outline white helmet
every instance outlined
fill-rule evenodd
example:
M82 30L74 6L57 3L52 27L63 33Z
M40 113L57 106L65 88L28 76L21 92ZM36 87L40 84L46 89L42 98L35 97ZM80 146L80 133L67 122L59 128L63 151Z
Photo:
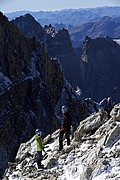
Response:
M35 132L36 134L40 134L41 132L41 130L39 128L35 130Z

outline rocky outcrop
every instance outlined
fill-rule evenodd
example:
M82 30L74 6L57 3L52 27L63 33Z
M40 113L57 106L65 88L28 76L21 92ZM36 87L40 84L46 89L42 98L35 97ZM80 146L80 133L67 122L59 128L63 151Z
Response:
M14 20L11 22L13 22L17 25L19 29L25 36L30 37L36 36L42 41L45 35L45 33L41 25L36 21L35 20L33 16L28 13L23 16L17 17L14 22Z
M64 73L65 77L70 84L71 84L73 88L75 88L81 83L79 82L80 76L80 66L79 59L78 59L74 50L72 46L72 45L68 31L69 30L67 30L63 28L62 30L59 30L55 37L49 40L49 42L47 42L47 48L48 52L51 57L55 57L58 58L63 68Z
M84 96L86 97L90 97L96 101L98 102L104 98L109 96L113 97L114 102L119 102L120 97L119 95L120 87L119 80L120 74L119 76L120 70L119 72L120 64L119 58L120 56L120 46L110 38L109 37L92 39L88 37L86 37L84 42L83 43L83 50L82 55L81 57L83 66L82 71L82 76L81 76L83 79L80 87L82 90Z
M116 104L111 112L111 118L108 118L107 113L103 110L97 113L93 113L90 117L80 122L79 126L75 132L74 140L71 138L71 142L70 146L66 146L66 140L64 140L64 149L59 152L57 151L58 147L58 136L59 132L58 130L53 133L50 140L48 135L43 141L46 142L45 149L46 153L43 154L43 158L42 162L46 169L37 170L36 164L35 151L35 142L33 138L28 142L21 145L17 154L16 158L16 162L12 163L9 163L9 167L4 175L4 179L6 178L15 180L18 179L55 179L53 180L62 179L70 179L91 180L102 179L104 180L109 179L107 180L114 179L119 179L120 175L120 168L119 164L120 158L120 137L119 133L120 129L120 104Z
M59 59L63 69L65 77L70 84L75 88L81 83L79 79L80 79L80 64L72 45L68 31L69 30L64 29L60 30L56 33L54 28L51 24L48 26L46 25L42 31L41 28L41 27L38 23L32 16L27 14L28 15L22 16L12 21L14 23L15 23L23 34L28 37L32 36L36 36L40 41L42 39L46 46L46 49L50 57ZM32 32L31 34L31 30L30 25L32 28Z

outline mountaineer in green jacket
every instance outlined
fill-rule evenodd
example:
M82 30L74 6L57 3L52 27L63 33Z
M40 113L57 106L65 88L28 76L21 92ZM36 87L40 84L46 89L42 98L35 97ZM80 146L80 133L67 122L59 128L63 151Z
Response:
M45 167L41 164L42 158L42 151L44 151L44 149L43 142L41 137L42 135L42 131L41 133L40 129L36 129L35 133L36 133L34 136L35 141L36 139L37 153L37 163L38 169L44 168Z

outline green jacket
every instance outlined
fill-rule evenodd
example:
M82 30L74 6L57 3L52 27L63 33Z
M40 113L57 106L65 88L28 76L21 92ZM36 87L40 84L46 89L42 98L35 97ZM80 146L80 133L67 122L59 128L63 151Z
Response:
M42 139L39 135L35 134L37 135L34 135L34 139L36 140L37 151L41 151L44 150Z

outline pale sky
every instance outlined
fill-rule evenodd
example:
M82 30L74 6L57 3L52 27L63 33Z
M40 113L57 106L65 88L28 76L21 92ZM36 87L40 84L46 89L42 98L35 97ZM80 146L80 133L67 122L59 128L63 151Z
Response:
M120 0L1 0L0 3L0 11L2 11L4 13L8 12L12 12L24 10L33 11L42 11L40 10L47 11L51 11L64 9L68 8L67 9L71 8L74 9L92 7L109 6L120 6Z

